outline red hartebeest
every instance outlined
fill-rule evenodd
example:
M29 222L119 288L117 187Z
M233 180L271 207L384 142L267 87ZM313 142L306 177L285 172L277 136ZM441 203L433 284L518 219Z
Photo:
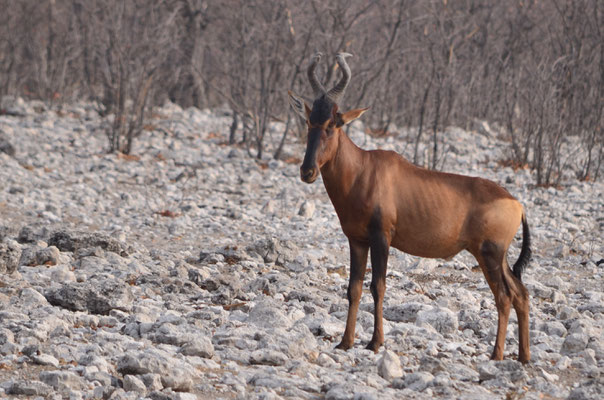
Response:
M313 183L321 173L326 190L338 216L343 231L349 240L351 264L347 294L349 306L345 331L341 342L336 348L347 349L353 346L357 311L359 306L369 249L371 249L372 278L370 287L374 302L374 332L367 348L377 352L384 341L382 311L388 255L390 245L411 255L434 258L449 258L463 250L468 250L477 260L495 297L498 314L498 328L492 359L501 360L503 356L507 325L511 306L516 310L519 328L519 361L526 363L530 360L529 337L529 295L521 280L521 274L530 259L530 243L529 230L522 205L506 190L489 180L433 171L415 166L395 152L382 150L366 151L356 146L340 128L361 116L367 109L357 109L340 113L337 105L350 79L350 70L345 58L350 54L340 53L335 57L343 75L335 87L327 92L315 76L315 68L322 54L317 53L306 72L316 96L312 108L290 92L290 105L306 120L308 131L306 153L300 169L301 178L304 182ZM507 251L521 223L523 235L522 247L519 258L511 271L507 262Z

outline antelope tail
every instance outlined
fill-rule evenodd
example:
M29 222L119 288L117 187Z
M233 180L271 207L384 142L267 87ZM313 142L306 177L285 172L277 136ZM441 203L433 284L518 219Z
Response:
M513 267L513 274L517 279L521 281L521 277L522 273L527 266L529 262L531 257L530 242L530 236L529 227L526 218L526 216L523 212L522 219L522 225L523 239L521 251L518 259Z

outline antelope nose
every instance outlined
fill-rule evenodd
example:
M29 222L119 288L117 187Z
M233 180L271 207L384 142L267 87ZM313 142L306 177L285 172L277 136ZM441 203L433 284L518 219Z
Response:
M316 178L316 171L314 168L306 169L300 168L300 172L301 180L307 183L313 183Z

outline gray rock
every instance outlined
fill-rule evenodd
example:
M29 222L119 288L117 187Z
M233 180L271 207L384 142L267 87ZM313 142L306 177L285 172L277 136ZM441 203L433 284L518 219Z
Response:
M196 394L192 393L180 392L175 392L174 395L173 399L176 400L199 400L199 398Z
M98 399L107 399L112 398L110 399L116 398L114 399L126 398L124 397L119 397L124 393L123 389L113 386L96 386L92 391L93 398ZM75 395L74 398L78 398Z
M506 359L501 361L491 361L496 364L497 368L501 371L503 371L510 376L511 380L515 382L523 379L527 379L528 375L523 364L515 360L510 359Z
M421 326L427 324L432 326L437 331L442 334L453 333L457 331L458 327L458 323L457 314L446 308L433 308L425 310L419 312L415 321L416 325Z
M23 354L29 357L32 357L39 352L39 345L37 344L31 344L23 347L21 351Z
M32 288L26 288L22 289L19 297L25 306L29 308L33 308L43 306L47 306L48 304L47 300L41 293L36 290Z
M396 380L394 383L394 387L398 389L402 389L406 388L418 392L424 391L428 386L430 386L434 378L432 374L425 372L419 371L421 372L417 372L405 375L403 379Z
M215 349L210 339L206 337L197 337L183 345L181 349L182 354L189 356L198 356L204 358L213 358Z
M5 356L14 354L18 352L19 351L19 347L15 344L10 342L7 342L7 343L0 345L0 354Z
M47 354L42 354L38 355L33 355L32 359L36 364L43 365L48 365L53 366L56 368L60 367L59 366L59 360L57 360L54 356Z
M20 247L17 242L10 240L0 242L0 273L12 274L18 267L22 252Z
M452 386L453 382L450 375L446 372L442 372L437 374L434 379L431 383L431 386L435 387L439 387L442 390L451 386Z
M312 201L308 200L303 202L298 211L298 215L303 217L306 218L310 218L314 215L315 209L315 203Z
M593 314L599 313L603 313L604 315L604 304L603 304L599 302L588 302L590 303L579 305L577 308L579 312L589 311Z
M64 231L58 231L52 234L48 241L48 246L56 246L60 251L67 252L75 252L80 249L99 247L106 251L113 252L122 256L126 257L134 251L132 247L107 235L100 233L92 233L68 231L62 230Z
M563 337L567 334L567 330L565 326L559 321L549 321L545 323L544 328L543 330L549 335L555 335L553 336Z
M170 391L167 390L163 391L154 391L150 393L149 393L147 397L152 400L175 400L175 393L174 393Z
M353 400L377 400L381 398L378 393L364 392L355 392L354 395Z
M76 282L77 280L75 275L73 271L71 271L70 266L66 264L62 265L59 265L51 269L51 280L54 282L59 282L63 283L72 282Z
M14 343L15 338L13 333L11 330L4 328L0 328L0 345L3 345L7 343Z
M12 157L15 155L15 149L5 136L0 131L0 152L5 153Z
M578 356L583 358L585 362L586 365L591 366L596 366L599 364L598 363L595 356L595 351L592 349L587 348L579 353Z
M164 387L162 383L160 374L150 373L147 374L139 375L148 390L151 391L162 390Z
M420 359L420 370L429 372L434 375L442 371L447 371L447 364L441 359L432 356L426 355Z
M544 370L541 370L540 372L543 377L548 381L554 383L552 382L556 382L559 380L559 376L557 374L551 373L551 374Z
M478 337L483 338L487 337L490 328L493 326L491 321L487 318L485 318L478 312L466 309L462 309L458 314L458 319L460 328L464 331L468 330Z
M511 385L511 382L519 382L528 379L528 375L521 363L515 360L491 361L483 363L478 366L479 378L481 382L489 381L489 385L499 387L507 387Z
M147 388L143 381L138 377L134 375L125 375L123 381L123 389L127 392L134 391L140 393L145 393L147 390Z
M604 387L603 383L601 379L592 379L594 380L589 380L578 387L572 390L566 400L591 400L600 399L604 398Z
M32 105L38 103L34 101L30 102L24 101L21 97L7 96L3 96L0 100L0 108L5 115L23 117L28 114L35 113L37 108L37 110L44 110L44 105L35 107Z
M349 386L345 385L335 385L328 390L325 395L325 400L349 400L353 398L352 390Z
M324 353L321 353L315 362L319 365L326 367L334 366L336 364L333 358L328 355Z
M556 370L562 371L567 369L567 368L571 366L572 359L567 356L562 356L557 362L555 366L556 368Z
M307 356L317 348L317 340L316 338L307 326L301 323L296 323L292 328L288 330L286 336L278 338L283 345L281 346L289 357L297 359Z
M553 254L555 258L567 258L569 255L570 250L568 246L565 244L561 244L563 245L559 245L555 250L554 248Z
M389 350L385 350L383 355L378 362L377 369L378 367L378 374L385 379L390 381L396 378L403 376L403 372L401 367L400 358L393 352Z
M274 263L277 265L284 265L295 260L299 252L298 248L292 241L284 241L273 238L267 238L256 242L251 246L247 248L248 252L257 254L263 259L265 263Z
M96 371L84 374L84 377L89 381L93 382L95 381L106 387L111 386L118 386L117 378L113 377L113 376L106 372L96 370Z
M543 283L547 286L552 287L556 289L564 290L568 287L568 283L563 280L562 279L562 278L556 275L552 275L554 276L549 276L541 282Z
M42 371L40 374L39 379L46 384L51 386L57 390L62 390L66 389L71 390L80 390L86 387L86 385L80 376L72 372L68 371Z
M54 246L50 246L37 252L36 259L37 265L55 265L59 263L60 257L60 252L58 248Z
M18 243L33 243L44 238L45 230L41 231L32 226L27 225L22 227L18 234L17 239Z
M4 242L7 238L13 237L16 231L12 226L9 226L0 224L0 243Z
M500 374L500 372L495 363L496 362L489 361L478 366L479 377L480 381L484 381L494 379Z
M189 330L187 325L176 325L168 323L164 323L146 336L155 343L163 343L178 346L182 346L192 340L194 333Z
M287 362L288 358L285 354L275 350L265 349L261 349L255 351L251 353L249 360L250 364L270 365L279 366L283 365Z
M562 306L558 314L558 318L563 321L567 320L571 320L575 318L578 318L580 314L574 308L566 306Z
M123 282L116 280L107 279L105 280L98 280L82 283L68 283L63 285L57 289L50 289L44 294L48 302L53 305L62 307L72 311L87 311L94 314L107 314L114 309L125 311L131 311L133 298L130 286Z
M277 201L273 199L269 199L264 205L261 210L264 214L274 214L276 210L277 205Z
M452 378L464 382L473 382L479 380L479 373L474 369L469 367L462 364L455 364L454 368L449 369L449 372Z
M158 349L150 349L143 351L129 351L119 359L117 368L119 372L125 375L130 374L140 375L145 374L159 374L164 387L179 391L189 391L197 379L197 374L193 368L182 360L175 359L165 352Z
M43 249L43 248L37 245L34 245L29 247L25 247L22 249L21 256L19 261L19 265L28 266L34 266L39 265L37 261L37 253Z
M413 273L422 274L431 272L441 264L440 260L429 258L420 258L408 268Z
M315 314L308 315L298 322L306 326L312 334L323 337L327 339L334 340L344 333L345 323L329 314L317 313Z
M551 301L553 291L555 290L542 284L534 281L535 282L527 282L525 286L526 286L529 291L533 296Z
M20 380L12 383L12 385L7 389L7 394L19 395L34 396L41 396L45 397L49 395L52 391L52 387L44 383L39 381L24 380Z
M590 319L582 318L574 320L568 330L569 333L573 333L582 334L588 336L599 336L599 331L597 328L595 329Z
M201 287L202 287L203 282L207 280L210 276L209 272L203 269L193 268L189 268L187 272L187 275L188 279L197 285Z
M566 297L562 292L555 290L553 292L552 290L551 299L552 303L557 304L563 304L567 303L567 301Z
M415 322L417 318L419 312L431 309L430 306L423 303L415 302L411 302L384 308L383 314L385 319L390 321L401 322Z
M599 339L599 338L594 337L590 339L586 348L594 350L594 353L595 357L598 361L603 360L604 360L604 341L600 340ZM1 329L0 332L0 343L2 343L1 334Z
M562 345L561 354L572 354L580 352L586 348L588 343L588 338L585 334L577 333L572 333L566 337Z
M281 311L281 307L279 307L273 301L264 300L259 302L250 310L247 322L262 328L271 330L277 327L279 328L286 329L292 326L292 322L290 318Z

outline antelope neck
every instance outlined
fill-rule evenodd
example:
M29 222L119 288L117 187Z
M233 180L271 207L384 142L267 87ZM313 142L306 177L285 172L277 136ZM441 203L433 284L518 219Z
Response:
M348 196L356 178L361 172L366 154L366 152L353 143L351 139L341 130L338 139L338 147L333 158L324 165L321 169L324 185L332 202L345 198Z

